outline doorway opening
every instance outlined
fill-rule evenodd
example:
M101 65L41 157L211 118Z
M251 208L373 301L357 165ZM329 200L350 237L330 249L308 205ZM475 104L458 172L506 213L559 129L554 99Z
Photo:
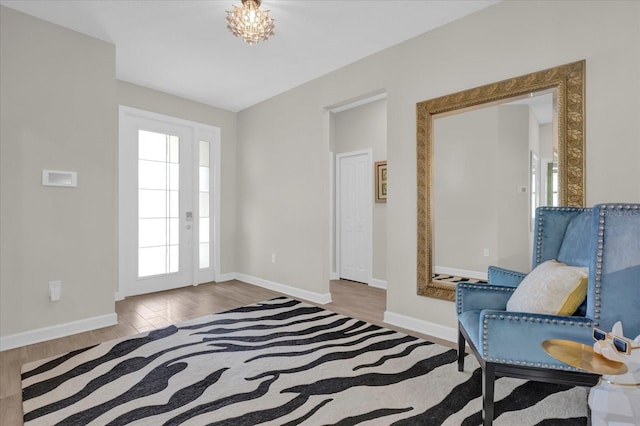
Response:
M382 93L338 107L330 109L329 119L331 180L330 185L330 278L334 280L342 278L365 283L375 287L386 288L386 203L375 202L374 163L380 161L386 161L387 131L386 125L387 115L386 94Z

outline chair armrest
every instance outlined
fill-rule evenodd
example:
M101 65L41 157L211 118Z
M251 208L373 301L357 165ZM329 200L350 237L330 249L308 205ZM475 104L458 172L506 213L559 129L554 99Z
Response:
M488 309L502 310L506 309L507 302L515 289L514 287L498 286L492 286L487 284L460 282L456 286L456 306L458 315L466 311Z
M567 370L580 371L561 362L548 355L541 346L542 342L549 339L571 340L589 345L593 343L591 335L594 323L590 318L569 316L558 316L542 314L489 310L480 312L480 322L481 332L479 350L484 361L524 366L563 369Z
M494 266L490 266L488 269L488 282L490 285L499 286L517 287L527 274L498 267Z

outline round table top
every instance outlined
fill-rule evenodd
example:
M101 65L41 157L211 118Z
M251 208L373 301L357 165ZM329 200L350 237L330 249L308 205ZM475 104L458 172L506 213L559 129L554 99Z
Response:
M571 366L580 369L593 373L603 375L616 375L625 374L628 370L626 364L619 362L610 360L599 354L593 351L592 346L568 340L552 339L543 341L542 346L545 351L554 358Z

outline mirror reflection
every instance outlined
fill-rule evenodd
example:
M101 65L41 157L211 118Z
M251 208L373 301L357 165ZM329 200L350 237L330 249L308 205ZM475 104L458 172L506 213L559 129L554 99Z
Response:
M455 282L462 279L487 280L487 267L494 265L524 272L530 271L533 234L533 218L536 207L544 205L558 205L558 147L555 126L554 89L529 94L524 97L508 99L494 105L477 107L462 111L434 116L433 175L433 222L434 226L433 251L434 280Z
M451 301L455 299L455 279L443 275L462 276L467 279L481 280L486 278L487 266L494 265L526 272L530 269L534 210L541 205L584 206L584 77L585 61L579 61L485 85L421 102L416 105L417 131L417 294Z

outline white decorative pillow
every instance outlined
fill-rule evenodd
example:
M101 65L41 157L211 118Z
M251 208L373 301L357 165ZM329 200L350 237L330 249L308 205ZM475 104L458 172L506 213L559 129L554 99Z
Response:
M507 302L507 311L537 313L556 315L572 315L587 296L588 268L569 266L555 260L549 260L539 265L524 278Z

